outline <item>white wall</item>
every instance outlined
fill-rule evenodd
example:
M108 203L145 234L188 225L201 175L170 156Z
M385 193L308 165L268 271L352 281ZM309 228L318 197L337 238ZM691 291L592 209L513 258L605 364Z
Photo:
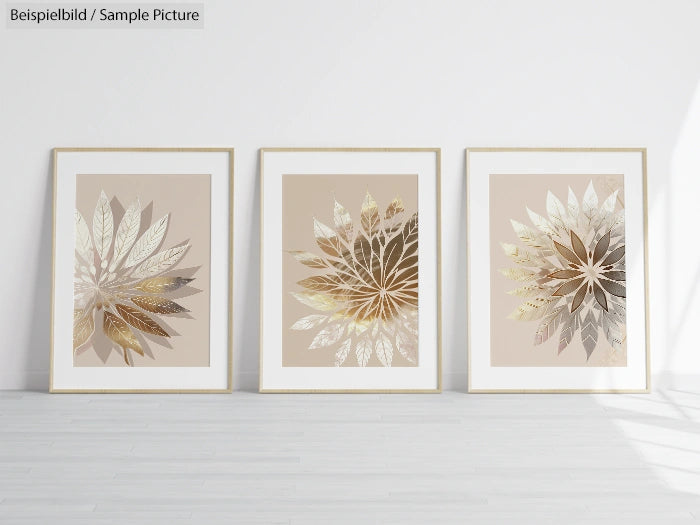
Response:
M700 243L697 239L700 180L700 2L689 1L381 1L206 1L205 30L10 30L0 27L0 221L3 237L0 265L0 388L46 388L48 379L51 224L50 149L55 146L235 146L235 380L237 388L257 388L259 190L257 149L262 146L440 146L443 152L443 326L445 387L463 389L466 381L464 146L648 146L652 344L652 370L666 382L675 380L673 374L700 374L700 348L695 334L700 317Z

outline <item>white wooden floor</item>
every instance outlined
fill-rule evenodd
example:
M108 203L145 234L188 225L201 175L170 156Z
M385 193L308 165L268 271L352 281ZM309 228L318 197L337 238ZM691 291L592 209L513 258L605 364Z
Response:
M650 395L619 396L543 395L471 395L449 392L439 395L265 395L237 392L232 395L53 395L18 392L0 392L0 523L74 524L285 523L340 524L529 523L626 523L643 524L700 523L700 393L667 390Z

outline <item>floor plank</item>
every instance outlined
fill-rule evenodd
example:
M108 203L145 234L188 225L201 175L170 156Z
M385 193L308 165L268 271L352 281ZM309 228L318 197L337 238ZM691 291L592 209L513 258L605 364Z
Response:
M439 395L262 395L238 392L233 395L49 395L37 393L0 392L0 523L151 523L266 523L275 524L354 523L584 523L700 523L700 393L668 390L648 395L471 395L449 392Z

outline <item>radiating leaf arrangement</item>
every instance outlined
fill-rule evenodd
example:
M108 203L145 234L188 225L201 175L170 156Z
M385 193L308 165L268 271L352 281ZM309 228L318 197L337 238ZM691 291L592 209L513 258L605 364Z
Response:
M164 273L174 269L189 247L187 242L158 252L167 231L169 218L167 214L148 227L140 236L142 208L138 199L127 208L115 232L114 214L106 194L103 190L98 199L90 228L79 210L75 210L75 261L73 347L75 353L83 352L94 342L96 326L102 325L102 331L121 353L126 364L133 367L132 351L144 357L144 341L137 333L166 338L171 335L162 325L163 321L150 314L166 315L189 311L185 308L164 296L190 283L193 279Z
M522 321L538 321L534 342L536 346L559 334L558 354L563 352L578 332L588 360L598 344L600 333L615 351L620 350L625 339L625 254L624 209L615 210L619 191L614 191L600 204L591 180L580 203L570 187L566 206L552 192L548 192L546 200L547 218L526 208L534 228L513 220L512 226L523 247L513 244L501 243L505 252L518 266L499 270L503 275L519 283L519 287L507 293L523 298L524 302L508 317Z
M400 356L413 366L417 365L418 273L418 215L407 217L401 198L397 197L390 203L382 218L374 198L368 192L362 205L360 225L354 224L349 212L336 200L334 208L334 229L314 219L314 235L322 256L302 251L289 252L301 263L316 270L316 274L298 282L304 291L291 293L297 300L320 313L307 315L293 324L291 330L317 330L308 349L331 348L335 350L335 366L347 365L364 367L371 363L370 358L374 354L381 365L389 368L396 357Z

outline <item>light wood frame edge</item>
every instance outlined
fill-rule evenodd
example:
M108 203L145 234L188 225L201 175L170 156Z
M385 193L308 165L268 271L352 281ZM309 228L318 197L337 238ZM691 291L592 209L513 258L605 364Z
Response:
M234 202L234 171L235 149L220 147L137 147L133 148L123 147L79 147L75 148L63 147L52 148L52 174L53 190L52 207L52 259L50 340L49 393L68 394L83 393L150 394L166 393L171 394L190 393L194 394L233 393L233 276ZM55 261L56 239L56 208L57 186L57 154L65 152L227 152L229 163L229 259L228 316L227 387L223 389L59 389L53 388L54 360L54 320L55 298Z
M466 147L465 153L466 196L467 274L467 368L467 392L471 394L579 394L584 393L617 394L651 393L650 327L649 314L649 279L648 256L648 216L647 185L647 149L631 147L615 148L598 148L594 147L576 148L569 147L557 148L500 147ZM643 210L644 265L645 329L646 385L645 389L495 389L472 389L471 384L471 315L469 287L471 282L470 275L469 227L470 221L469 190L470 181L469 176L469 153L490 152L617 152L640 153L642 162Z
M441 255L442 251L441 242L441 148L400 148L330 147L322 148L267 147L259 149L260 183L261 188L260 195L260 309L259 336L259 393L270 394L312 394L316 393L335 394L387 394L433 394L442 392L442 306ZM436 157L437 243L437 326L438 331L437 342L437 388L433 389L268 389L262 388L263 360L263 277L262 271L264 228L263 214L264 206L264 154L270 152L430 152L435 153Z

